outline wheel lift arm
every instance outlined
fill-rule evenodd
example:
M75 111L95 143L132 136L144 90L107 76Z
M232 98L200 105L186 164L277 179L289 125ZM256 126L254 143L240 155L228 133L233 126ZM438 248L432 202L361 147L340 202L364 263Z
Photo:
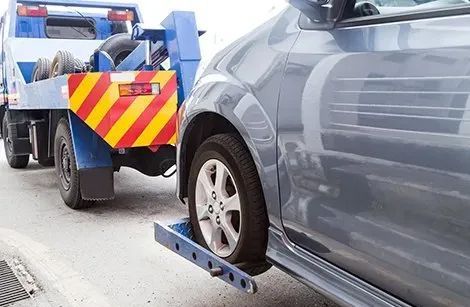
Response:
M192 262L209 273L213 277L217 277L229 284L244 292L252 294L257 292L257 285L253 277L244 272L235 265L231 264L199 245L194 240L191 224L187 218L168 225L164 223L155 223L155 240L159 243L186 259Z

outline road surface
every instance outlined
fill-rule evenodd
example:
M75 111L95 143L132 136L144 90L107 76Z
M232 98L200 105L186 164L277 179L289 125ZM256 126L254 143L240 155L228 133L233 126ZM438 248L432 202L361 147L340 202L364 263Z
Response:
M275 268L256 278L260 291L254 295L245 294L217 279L211 279L206 272L155 243L153 237L153 221L166 220L184 216L187 209L175 199L175 179L150 178L130 169L124 169L115 175L116 199L96 206L85 211L74 211L64 206L57 189L53 168L41 168L35 161L26 170L14 170L8 167L4 157L3 146L0 140L0 259L6 259L22 277L28 288L35 291L33 299L14 304L14 306L216 306L331 306L335 304Z

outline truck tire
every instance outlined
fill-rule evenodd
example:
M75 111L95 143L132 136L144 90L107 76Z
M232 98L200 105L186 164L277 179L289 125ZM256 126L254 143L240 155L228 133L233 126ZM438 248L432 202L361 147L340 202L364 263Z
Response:
M103 51L107 53L113 61L115 66L117 66L130 54L134 51L134 49L138 47L141 42L137 41L131 39L131 35L127 33L120 33L110 37L101 44L98 48L99 51ZM92 65L94 61L90 61Z
M231 263L243 264L242 269L251 275L261 274L271 266L266 265L265 257L268 235L268 220L263 192L256 167L247 148L238 136L231 134L219 134L209 138L198 148L191 166L188 185L189 206L190 218L196 239L201 245L220 257Z
M3 139L3 123L4 117L6 113L6 110L5 105L0 105L0 123L2 123L2 125L0 125L0 138ZM0 93L0 97L2 97L3 93L1 91Z
M81 60L77 58L75 58L75 72L77 73L81 73L86 72L86 67L85 63Z
M60 193L66 205L75 210L87 208L93 205L95 202L85 200L81 197L79 171L78 172L71 134L68 121L63 117L59 122L57 128L55 138L54 148L55 168L59 183L59 187Z
M43 80L48 79L50 75L51 66L51 62L49 59L45 58L39 58L34 67L31 79L31 82L35 82Z
M8 126L8 114L6 113L3 118L2 124L3 138L4 147L5 151L5 155L8 163L12 168L17 169L21 169L26 168L29 162L29 155L13 155L12 141L9 137ZM12 130L12 138L16 138L16 133Z
M53 60L51 66L50 74L50 78L52 78L66 74L76 73L75 72L75 59L72 53L68 51L64 50L59 50Z

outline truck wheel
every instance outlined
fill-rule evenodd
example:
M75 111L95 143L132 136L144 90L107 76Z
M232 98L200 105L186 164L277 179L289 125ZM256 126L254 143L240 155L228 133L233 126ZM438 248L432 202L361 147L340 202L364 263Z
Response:
M50 75L51 66L51 62L49 59L45 58L39 58L34 67L31 79L31 82L35 82L43 80L48 79Z
M75 72L75 59L72 53L68 51L64 50L59 50L53 60L51 66L50 74L50 78L52 78L66 74L76 73Z
M118 66L128 55L132 53L133 50L139 46L140 42L131 39L131 35L127 33L120 33L110 37L101 44L97 50L106 52L110 56L113 61L115 66Z
M265 265L261 271L259 266L251 266L250 264L264 264L267 245L268 221L265 202L257 170L247 148L237 136L230 134L221 134L208 138L196 152L191 168L188 185L190 218L196 239L200 244L222 258L231 263L244 263L248 274L260 274L270 267Z
M6 158L9 165L13 168L17 169L21 169L26 168L29 162L29 155L13 155L13 148L12 141L9 136L8 127L8 116L7 112L4 116L2 123L3 139L4 146ZM15 133L12 133L12 138L16 138Z
M71 134L68 121L64 118L59 121L56 132L54 147L55 168L59 183L59 189L62 197L66 205L75 210L90 207L95 202L84 200L81 195L79 175L76 163Z

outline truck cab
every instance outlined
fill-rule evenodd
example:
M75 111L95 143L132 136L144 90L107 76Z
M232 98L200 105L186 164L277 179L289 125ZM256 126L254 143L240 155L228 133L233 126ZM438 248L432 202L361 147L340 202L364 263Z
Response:
M17 82L31 83L33 70L38 57L52 58L57 50L63 49L64 46L71 46L75 50L75 56L84 62L89 61L89 56L106 40L115 34L130 33L134 24L142 22L142 17L137 4L107 3L84 1L76 2L65 0L10 0L7 11L1 16L0 29L0 122L3 118L8 98L17 98ZM9 40L22 40L20 49L8 48ZM49 40L46 48L33 48L45 40ZM15 54L14 61L11 53Z
M106 5L95 2L83 1L76 3L64 0L60 1L52 0L45 1L35 0L11 0L7 11L2 18L2 39L0 49L4 50L8 40L12 38L24 39L33 44L35 39L46 39L51 40L50 47L39 56L49 57L69 40L89 40L88 48L82 48L88 56L95 48L99 46L101 42L116 34L125 33L130 33L133 25L143 21L140 12L136 4L124 4L106 3ZM37 58L30 61L22 61L18 64L26 83L31 82L30 77ZM5 67L6 56L2 56L1 65ZM4 67L1 75L7 74ZM35 54L40 51L35 49ZM8 90L6 85L4 91ZM85 58L81 60L89 60Z

